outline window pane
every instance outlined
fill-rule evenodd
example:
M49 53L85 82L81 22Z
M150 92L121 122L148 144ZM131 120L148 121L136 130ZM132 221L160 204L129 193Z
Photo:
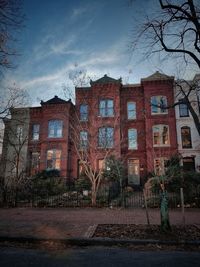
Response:
M192 148L191 134L190 129L189 127L182 127L181 130L182 146L184 148Z
M136 104L134 102L131 102L127 103L127 109L128 119L135 119L136 117Z
M114 112L113 111L113 100L107 99L105 100L101 100L99 106L99 112L100 116L105 117L113 116Z
M62 136L63 122L60 120L51 120L50 122L49 120L48 129L48 137L55 138L63 137Z
M168 112L167 107L166 109L167 105L167 100L166 96L154 96L152 97L151 98L151 113L154 114L160 114L164 113L164 114Z
M99 133L98 138L99 142L97 143L99 143L99 147L105 148L109 148L113 147L114 144L113 137L114 132L113 128L109 127L105 128L107 127L103 127L99 129Z
M61 150L53 149L52 150L48 150L47 153L47 169L58 169L58 170L60 169L61 159Z
M80 117L81 121L87 121L88 119L88 105L84 104L83 103L80 107Z
M137 130L135 129L129 129L128 132L128 145L129 149L137 149Z
M151 112L154 113L158 113L158 104L157 97L153 96L155 97L151 97Z
M169 145L169 127L166 125L155 125L157 126L153 126L153 144L159 146L165 145Z
M40 125L38 124L34 124L32 130L32 139L35 140L39 140L39 131Z
M179 113L180 117L188 117L189 116L189 112L188 108L186 104L182 103L181 102L185 101L181 99L178 101L182 104L179 104Z
M81 131L80 134L80 148L85 149L83 148L87 148L88 144L88 135L87 131Z

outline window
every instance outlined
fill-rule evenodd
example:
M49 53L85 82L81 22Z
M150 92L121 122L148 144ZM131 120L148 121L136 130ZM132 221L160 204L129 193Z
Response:
M155 175L160 176L165 174L166 168L167 159L165 158L157 158L155 159L154 160L154 169Z
M32 131L32 139L35 140L39 140L39 135L40 125L38 124L33 124Z
M103 117L112 117L114 115L113 100L107 99L105 100L101 100L99 106L99 115Z
M83 121L87 121L88 119L88 105L87 104L84 104L80 105L80 120Z
M134 119L136 119L136 104L133 102L128 102L127 105L127 116L129 120Z
M183 170L186 171L195 171L195 158L193 157L186 157L184 158L183 159Z
M135 129L129 129L128 132L128 148L131 149L137 149L137 130Z
M17 134L16 132L17 136L17 140L19 141L22 141L23 135L23 126L19 125L17 125Z
M105 170L110 171L110 167L108 165L108 161L107 161L104 159L99 159L98 162L98 169L100 170L102 170L107 169Z
M129 159L128 162L128 183L131 184L136 185L140 185L140 167L139 160L137 159Z
M39 170L40 154L39 152L32 152L31 157L31 175L36 174Z
M153 127L153 142L154 146L165 146L170 144L169 141L169 129L168 125L156 125L154 126Z
M87 149L88 145L88 132L86 131L81 131L80 134L80 149Z
M190 127L185 126L181 128L181 132L182 144L182 148L192 148L191 134Z
M101 127L103 128L99 128L98 137L98 143L99 147L104 148L112 148L114 144L113 138L114 130L112 127Z
M60 170L61 160L61 150L53 149L49 150L47 152L47 169L56 169Z
M189 110L187 106L184 102L184 99L180 99L179 102L179 116L182 117L189 117Z
M60 120L51 120L50 122L49 120L48 129L48 137L53 138L57 138L62 137L63 122Z
M166 96L154 96L152 97L151 98L151 114L167 114L168 112L166 106L167 108L167 100Z

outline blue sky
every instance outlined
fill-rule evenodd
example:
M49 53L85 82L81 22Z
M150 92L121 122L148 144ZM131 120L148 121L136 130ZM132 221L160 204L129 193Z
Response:
M130 0L24 0L24 12L26 16L25 26L18 35L18 39L17 48L21 55L17 59L17 68L13 70L7 71L4 77L3 85L11 85L14 83L21 88L26 89L31 99L32 105L39 105L39 99L47 100L56 94L63 98L62 85L64 84L72 86L68 78L68 74L77 68L83 70L87 70L88 75L95 79L107 74L115 78L123 77L123 83L138 83L142 77L145 77L158 70L162 71L170 75L174 75L177 70L175 62L167 63L161 66L158 58L143 60L140 52L132 53L130 47L133 34L132 30L134 25L138 25L143 19L145 15L155 9L158 2L157 0L135 0L130 6Z

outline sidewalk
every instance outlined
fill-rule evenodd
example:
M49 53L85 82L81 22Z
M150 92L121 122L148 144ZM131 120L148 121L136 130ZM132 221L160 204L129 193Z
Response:
M113 209L105 208L101 209L89 208L70 208L52 209L46 208L42 209L30 208L14 208L12 209L0 209L0 237L18 237L59 239L68 238L88 238L91 230L95 228L95 225L102 224L146 224L146 217L144 209ZM200 209L189 209L185 211L185 218L186 224L197 224L200 228ZM170 210L170 220L171 224L181 224L182 222L181 210ZM153 224L160 224L160 214L159 210L153 209L149 211L150 223Z

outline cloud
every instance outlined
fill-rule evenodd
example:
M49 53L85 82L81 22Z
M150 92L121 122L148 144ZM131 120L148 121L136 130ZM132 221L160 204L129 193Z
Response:
M79 17L88 11L89 10L85 7L78 7L80 8L75 8L72 10L72 14L70 18L70 19L74 21L75 20L79 18Z

